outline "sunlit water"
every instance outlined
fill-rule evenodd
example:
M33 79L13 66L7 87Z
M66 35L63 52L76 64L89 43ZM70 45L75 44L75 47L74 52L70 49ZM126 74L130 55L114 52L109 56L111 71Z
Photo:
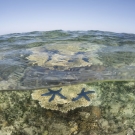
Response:
M27 89L33 89L49 87L79 83L84 82L112 80L130 80L130 81L135 79L135 35L133 34L104 32L100 31L64 31L59 30L55 31L41 32L19 33L11 34L0 36L0 80L1 78L0 86L0 90L6 90L10 89L14 90ZM6 85L6 87L3 86Z
M76 134L81 135L87 134L94 135L103 135L107 134L118 135L135 135L135 104L134 106L135 98L135 34L117 33L98 31L69 31L55 30L57 31L19 33L9 34L0 36L0 98L0 135L55 135L53 134L62 135ZM40 89L47 93L48 88L55 90L62 89L61 93L68 99L62 99L58 96L53 98L53 101L49 102L50 96L40 96L44 93L38 89ZM76 97L80 93L83 88L94 91L96 95L89 96L90 102L83 97L75 102L71 99Z

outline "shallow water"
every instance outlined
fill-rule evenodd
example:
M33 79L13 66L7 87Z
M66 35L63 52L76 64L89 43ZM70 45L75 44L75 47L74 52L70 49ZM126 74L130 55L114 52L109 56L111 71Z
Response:
M67 31L56 30L56 31L20 33L9 34L0 36L0 117L0 135L67 135L134 135L135 133L135 74L135 34L117 33L98 31ZM60 93L65 99L58 95L52 96L54 95L41 96L45 93L48 93L49 88L54 91L61 90ZM86 94L87 98L84 96L77 98L84 88L85 92L94 91L94 93ZM49 101L53 96L53 100ZM78 99L75 101L72 99Z
M121 81L125 80L130 81L135 80L135 34L120 33L116 33L99 31L69 31L55 30L57 31L37 32L21 33L17 33L5 35L0 36L0 48L1 46L0 55L0 90L20 90L35 89L66 85L85 82L114 80Z

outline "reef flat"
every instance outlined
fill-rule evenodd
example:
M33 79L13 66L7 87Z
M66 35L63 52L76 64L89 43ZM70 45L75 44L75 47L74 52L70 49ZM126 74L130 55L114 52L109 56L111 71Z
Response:
M0 92L0 134L3 135L7 134L10 135L31 135L36 134L47 135L51 135L55 134L60 135L62 134L67 135L73 135L71 134L80 135L85 135L89 134L100 135L106 134L107 135L126 135L128 134L133 135L135 132L135 104L134 106L135 100L135 82L123 82L104 82L88 83L87 87L95 88L96 98L91 99L92 103L89 106L83 107L75 108L63 114L58 107L57 111L46 108L42 108L37 100L33 100L31 94L38 91L18 91ZM72 87L77 88L81 86L76 85ZM87 84L82 84L83 87ZM51 108L54 108L53 103ZM45 96L49 99L51 97ZM63 106L59 104L60 108ZM82 98L84 102L86 100ZM52 102L55 100L51 101Z

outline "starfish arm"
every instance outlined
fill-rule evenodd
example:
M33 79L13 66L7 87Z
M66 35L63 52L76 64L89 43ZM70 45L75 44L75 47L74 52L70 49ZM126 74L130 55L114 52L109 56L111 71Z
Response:
M51 98L50 97L49 101L50 103L53 99L54 101L55 95L54 93Z
M58 95L63 99L68 99L60 93L57 93L57 95Z
M83 92L84 92L85 88L84 88L80 91Z
M41 96L50 96L52 94L49 92L47 93L41 94Z
M63 89L61 87L57 92L59 92Z
M72 101L75 101L81 98L83 96L78 95L77 97L72 99Z
M51 92L52 92L54 91L49 88L47 89Z
M88 101L90 101L90 98L86 95L84 95L84 98Z
M89 91L85 92L85 94L88 94L95 93L95 91Z
M47 89L51 92L49 93L59 93L62 89L61 87L60 89L56 91L52 90L49 88Z

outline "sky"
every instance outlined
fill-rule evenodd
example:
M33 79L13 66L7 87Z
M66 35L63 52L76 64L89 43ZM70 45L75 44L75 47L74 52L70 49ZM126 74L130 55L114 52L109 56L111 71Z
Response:
M0 35L2 35L12 33L18 33L36 31L40 31L61 30L96 30L107 31L121 33L134 33L135 35L135 0L0 0Z

